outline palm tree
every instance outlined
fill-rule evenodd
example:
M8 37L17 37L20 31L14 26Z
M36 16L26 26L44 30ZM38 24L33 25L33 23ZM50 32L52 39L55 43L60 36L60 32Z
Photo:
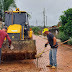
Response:
M31 19L31 16L28 12L27 15L28 13L28 18Z
M17 7L15 3L15 0L0 0L0 10L1 10L3 14L2 14L4 18L4 12L6 11L11 7L17 8L15 7Z

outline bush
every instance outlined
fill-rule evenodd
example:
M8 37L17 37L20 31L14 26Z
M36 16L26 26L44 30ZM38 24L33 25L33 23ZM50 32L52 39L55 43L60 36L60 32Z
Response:
M67 44L72 45L72 38L70 36L70 41L67 42L69 43Z
M32 27L32 29L34 33L34 34L38 35L39 33L38 32L42 30L38 27Z
M62 41L63 42L67 40L68 40L68 36L65 35L64 32L59 32L59 33L56 37Z
M62 25L60 28L59 26L59 31L62 31L60 32L64 31L64 27Z

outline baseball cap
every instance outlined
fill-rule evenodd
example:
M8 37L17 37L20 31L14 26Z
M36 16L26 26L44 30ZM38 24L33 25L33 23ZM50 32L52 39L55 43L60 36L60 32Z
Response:
M44 32L49 31L49 29L48 28L44 28L42 32L42 33L46 33Z

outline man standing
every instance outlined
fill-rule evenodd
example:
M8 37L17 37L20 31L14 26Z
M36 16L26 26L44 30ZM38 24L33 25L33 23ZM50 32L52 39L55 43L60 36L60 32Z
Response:
M44 28L42 33L46 34L48 39L48 41L45 45L46 48L48 44L49 43L51 47L49 53L49 58L50 64L45 67L47 67L56 68L57 66L56 56L57 52L58 44L56 40L56 37L50 32L49 32L48 28Z
M0 31L0 65L1 63L1 48L4 41L5 37L8 39L9 43L9 47L10 49L11 41L11 40L9 36L6 32L7 32L7 28L5 27L1 30Z

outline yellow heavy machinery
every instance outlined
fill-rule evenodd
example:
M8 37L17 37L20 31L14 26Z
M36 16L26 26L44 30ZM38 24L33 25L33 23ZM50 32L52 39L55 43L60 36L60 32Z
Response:
M7 30L8 28L7 32L10 37L12 41L12 45L13 49L9 49L8 46L8 42L9 41L5 40L2 47L2 60L16 60L31 59L35 59L36 51L37 53L36 48L36 44L35 40L32 40L32 29L30 29L28 19L28 13L24 11L19 11L19 8L16 8L16 11L6 11L5 14L5 26L7 26Z

